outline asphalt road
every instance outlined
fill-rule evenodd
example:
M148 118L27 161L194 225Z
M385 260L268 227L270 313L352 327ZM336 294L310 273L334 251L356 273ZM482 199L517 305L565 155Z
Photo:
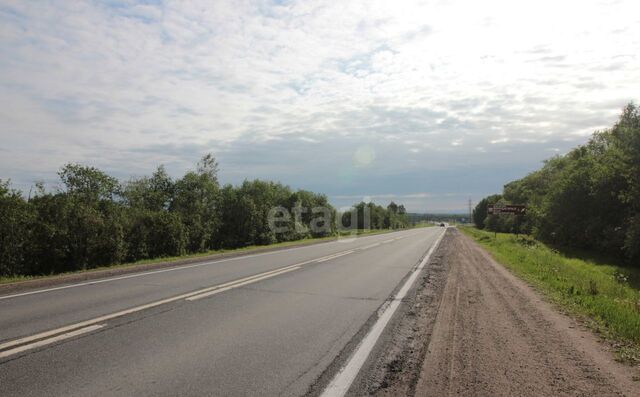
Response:
M346 347L354 345L369 325L368 321L394 293L443 232L441 227L398 232L207 262L147 272L0 297L0 392L3 396L100 395L144 396L179 395L303 395L322 375L340 368L336 361Z

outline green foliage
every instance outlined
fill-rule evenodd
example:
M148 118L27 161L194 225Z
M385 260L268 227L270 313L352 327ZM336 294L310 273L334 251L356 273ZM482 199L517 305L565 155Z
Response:
M189 172L174 184L174 195L169 208L171 212L178 214L184 223L187 233L187 251L192 252L202 252L213 247L215 237L219 224L217 205L219 190L216 172L217 167L207 169L201 162L197 172ZM203 161L207 160L206 156Z
M502 195L493 195L488 197L484 198L478 203L473 211L472 217L473 221L477 228L482 229L485 227L485 223L488 215L488 206L495 204L502 199Z
M506 203L527 204L527 216L520 218L508 215L502 221L485 216L483 221L484 210L482 206L487 204L488 198L479 203L474 214L474 220L479 229L486 225L489 230L509 232L520 231L532 234L543 241L558 245L593 250L627 258L633 264L638 265L640 258L640 108L630 103L623 111L617 123L609 130L594 133L589 142L574 149L566 155L548 160L541 169L504 186L503 198Z
M153 211L161 211L167 209L171 203L174 194L175 184L168 175L164 167L160 165L151 177L145 177L131 180L123 186L122 192L123 198L128 206L137 209Z
M67 164L58 173L69 194L76 196L86 201L95 201L107 199L112 199L118 190L118 181L99 170L94 167L89 167L78 164Z
M59 193L53 194L40 194L27 203L35 212L35 220L30 226L32 251L28 252L28 259L24 262L28 269L24 274L46 274L78 269L85 269L120 262L125 256L124 227L124 216L123 209L119 204L109 200L102 200L95 202L87 202L84 196L80 197L72 193Z
M357 204L352 209L341 214L341 227L353 230L384 229L397 229L409 227L409 220L403 205L398 206L392 201L387 208L377 205L372 202L367 203L361 202Z
M290 240L305 238L314 238L326 236L332 234L335 230L335 211L330 205L326 196L303 190L300 190L291 194L288 198L284 207L290 209L291 217L289 224L290 235L285 234L281 236L281 239ZM326 213L321 211L327 211Z
M195 170L174 181L161 165L151 176L131 179L122 184L98 169L77 164L66 164L58 173L66 189L47 193L41 184L36 186L36 193L26 201L18 191L11 189L8 181L0 183L0 277L44 275L107 266L120 263L200 253L216 249L231 249L311 238L327 237L336 234L335 212L324 195L302 190L294 191L282 184L259 180L245 181L239 186L218 186L218 165L214 157L210 153L201 159ZM366 207L372 214L372 229L406 227L406 214L403 206L394 203L387 209L371 204L360 203L360 212ZM274 230L271 217L275 208L288 213L276 222L283 230Z
M132 262L150 258L180 256L186 253L187 239L187 233L179 215L165 211L134 211L135 216L128 224L125 239L127 243L127 261Z
M32 232L31 227L34 221L34 211L22 198L19 192L10 189L9 181L4 182L0 181L0 274L7 274L13 272L27 273L27 267L28 253L32 248L30 245Z

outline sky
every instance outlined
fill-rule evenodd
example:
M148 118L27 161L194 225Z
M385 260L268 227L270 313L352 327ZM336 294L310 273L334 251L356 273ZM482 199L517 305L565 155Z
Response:
M11 179L13 186L26 192L36 180L54 189L58 183L56 171L68 161L95 166L122 180L149 174L162 163L176 179L194 167L199 158L210 151L219 159L221 183L240 183L245 179L267 179L326 194L338 208L364 199L384 204L393 199L415 212L465 211L469 198L475 202L541 166L543 160L586 142L593 131L612 126L625 103L640 99L640 3L633 1L236 1L0 1L0 179Z

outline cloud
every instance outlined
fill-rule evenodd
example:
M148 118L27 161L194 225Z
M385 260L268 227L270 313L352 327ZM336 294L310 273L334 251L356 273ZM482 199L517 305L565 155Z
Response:
M447 200L431 196L435 206L465 208L466 196L480 196L500 189L502 184L535 168L551 153L561 153L586 140L590 132L612 124L623 105L638 96L640 77L640 28L633 0L605 4L596 1L516 3L500 1L478 3L405 1L400 5L382 1L277 1L139 1L83 2L66 3L3 2L0 6L0 134L3 150L0 162L1 178L12 178L18 187L27 188L34 179L55 180L55 171L68 160L94 164L117 176L149 173L157 165L164 162L176 177L192 166L203 152L214 151L220 159L223 179L232 182L259 176L335 195L365 195L387 190L403 196L416 191L415 184L428 184L429 192L459 194Z

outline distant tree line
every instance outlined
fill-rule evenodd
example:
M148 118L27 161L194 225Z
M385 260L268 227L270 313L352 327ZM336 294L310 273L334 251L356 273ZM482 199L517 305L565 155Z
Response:
M349 228L361 230L366 229L395 229L408 227L408 219L404 205L398 205L393 201L385 208L370 202L367 203L363 202L354 205L352 209L341 214L342 220L342 225Z
M631 260L640 260L640 108L632 103L627 105L613 127L604 131L595 132L587 144L580 146L563 156L557 156L546 161L541 169L504 186L503 194L486 197L476 206L473 216L476 227L495 231L532 233L538 239L555 244L584 249L589 249L625 257ZM488 204L527 204L527 216L499 215L487 215Z
M26 199L21 192L11 188L9 181L0 181L0 276L52 274L140 260L256 245L260 245L336 234L340 230L334 219L338 216L325 195L302 190L294 191L279 183L259 180L247 181L238 186L219 185L217 164L213 155L206 155L198 164L196 170L187 172L181 179L173 180L161 165L151 176L135 178L122 183L96 168L77 164L67 164L58 172L64 188L52 192L46 191L42 184L36 184L35 193ZM376 229L405 227L407 223L404 208L393 203L387 209L371 204L359 203L354 210L363 212L365 205L372 214L370 225L359 223L353 227ZM300 216L291 216L283 221L290 225L277 234L271 227L269 217L273 208L283 208ZM330 213L327 226L321 229L310 227L314 217L313 208L323 208Z
M424 222L437 222L460 223L466 223L470 222L468 214L450 213L440 213L436 214L430 213L409 213L407 214L410 224L418 224Z

